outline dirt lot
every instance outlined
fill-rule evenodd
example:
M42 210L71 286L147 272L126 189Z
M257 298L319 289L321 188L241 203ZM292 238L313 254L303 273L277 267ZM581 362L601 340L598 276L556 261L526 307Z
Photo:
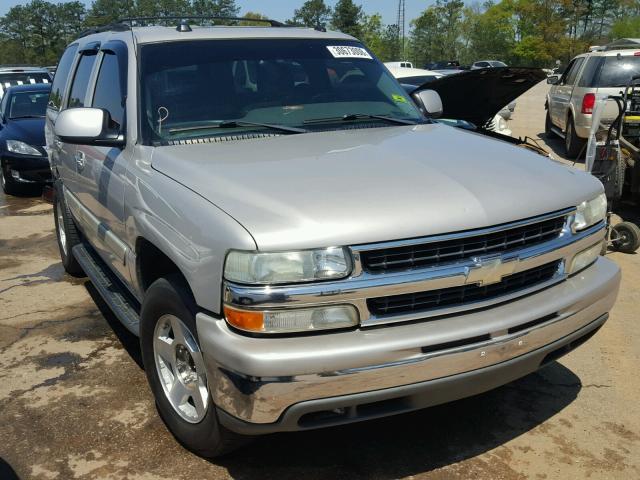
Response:
M306 433L268 436L230 457L214 462L204 461L181 448L164 427L157 414L141 367L137 340L127 333L107 310L89 283L66 277L59 262L50 207L36 198L6 198L0 194L0 480L10 479L11 467L21 479L207 479L363 478L372 479L419 478L553 479L558 478L628 479L640 478L640 340L638 308L640 301L640 255L609 254L623 270L622 291L608 323L591 341L559 362L510 385L476 397L412 414L351 426ZM520 100L511 126L515 134L537 136L543 129L543 97L547 85L541 84ZM560 141L551 146L561 149Z

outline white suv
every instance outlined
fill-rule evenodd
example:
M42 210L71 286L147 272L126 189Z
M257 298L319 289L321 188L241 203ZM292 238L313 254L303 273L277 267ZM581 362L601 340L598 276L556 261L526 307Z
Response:
M546 82L552 85L548 93L545 106L547 110L545 129L547 135L557 135L565 139L567 157L575 158L580 155L590 131L592 114L597 94L619 95L632 76L640 75L640 51L632 49L608 50L590 52L576 56L570 63L562 75L551 75Z

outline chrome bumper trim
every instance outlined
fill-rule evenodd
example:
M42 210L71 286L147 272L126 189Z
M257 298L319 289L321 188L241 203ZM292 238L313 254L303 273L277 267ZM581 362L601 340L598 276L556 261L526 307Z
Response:
M366 302L367 298L373 298L461 286L472 282L470 274L478 265L473 259L447 265L392 273L374 274L360 271L358 275L339 281L287 286L247 286L225 281L223 288L224 303L246 310L303 307L325 304L352 304L358 309L361 325L366 326L405 321L449 314L487 306L506 301L543 289L566 279L564 268L575 254L605 238L605 224L602 222L574 235L567 227L558 238L541 244L501 255L502 262L511 264L510 273L519 273L558 260L563 260L559 270L551 280L511 294L484 301L405 314L376 316L369 312Z
M230 330L225 321L201 314L197 315L197 328L211 382L213 399L216 405L230 414L247 422L260 423L276 422L288 407L304 401L373 391L437 379L494 365L536 350L567 336L606 314L613 305L619 288L620 271L613 262L601 257L595 264L564 282L546 290L494 308L426 322L404 324L390 329L361 329L354 331L293 338L250 338ZM462 347L433 350L429 347L489 334L490 339L475 342ZM527 328L521 327L541 318L543 323Z

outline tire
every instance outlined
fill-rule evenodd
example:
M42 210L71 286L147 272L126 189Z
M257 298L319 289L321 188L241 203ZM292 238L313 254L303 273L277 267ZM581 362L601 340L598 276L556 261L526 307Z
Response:
M557 134L553 131L553 124L551 120L549 111L547 109L547 112L545 118L545 137L548 138L556 138Z
M86 276L82 268L74 256L72 252L73 247L81 243L82 238L80 233L72 218L71 213L66 204L64 197L61 183L58 180L55 187L54 206L53 210L57 242L63 266L66 272L73 277L82 278Z
M24 192L24 188L14 180L9 173L8 168L4 164L0 163L0 184L4 193L8 195L18 195Z
M566 131L565 136L565 149L567 157L571 159L576 159L582 152L585 141L576 135L575 126L572 116L568 118Z
M640 229L636 224L624 221L612 227L612 247L616 250L625 253L634 253L640 246Z
M207 382L207 375L198 341L195 319L197 308L189 288L181 275L174 274L157 280L147 289L141 309L140 322L140 339L143 361L147 378L156 402L157 410L169 430L182 445L198 455L209 458L217 457L230 452L247 442L249 438L230 431L219 423L216 406L212 403ZM170 400L173 392L178 392L172 396L176 399Z

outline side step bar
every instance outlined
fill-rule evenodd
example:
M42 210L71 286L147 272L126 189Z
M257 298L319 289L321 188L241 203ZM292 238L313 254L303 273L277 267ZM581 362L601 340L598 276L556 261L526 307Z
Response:
M73 247L72 252L95 287L115 315L126 328L135 335L139 337L139 317L140 305L132 296L121 283L114 273L108 268L98 254L93 251L91 246L80 244Z

